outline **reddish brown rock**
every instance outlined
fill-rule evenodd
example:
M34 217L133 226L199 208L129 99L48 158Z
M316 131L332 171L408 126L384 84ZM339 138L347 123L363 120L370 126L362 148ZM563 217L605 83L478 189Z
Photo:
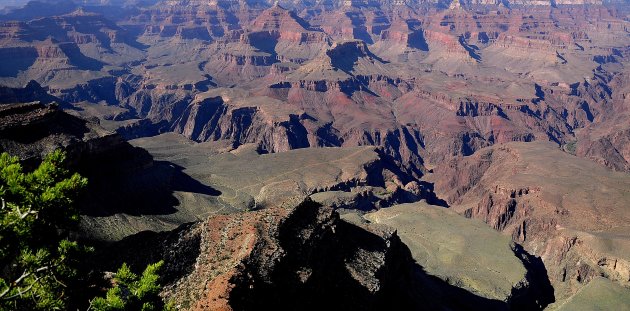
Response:
M598 164L566 154L549 144L537 143L512 143L481 150L475 155L458 159L437 167L431 177L436 181L436 192L446 198L455 210L467 217L479 218L494 228L512 236L513 240L523 244L528 251L542 258L554 286L556 299L565 299L594 277L601 274L624 286L628 286L628 263L630 259L625 252L630 245L627 233L627 219L630 215L627 205L627 189L630 179L626 173L613 173Z

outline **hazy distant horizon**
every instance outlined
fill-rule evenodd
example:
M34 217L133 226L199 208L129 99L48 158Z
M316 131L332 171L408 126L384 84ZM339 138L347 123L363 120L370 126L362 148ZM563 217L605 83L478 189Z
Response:
M64 2L69 0L1 0L0 1L0 10L3 9L13 7L17 7L17 8L25 6L28 3L32 1L49 2ZM95 1L75 0L70 0L71 1L78 4L83 3L93 3L104 2L99 0Z
M23 6L24 5L29 1L27 0L2 0L4 1L0 1L0 9L3 9L7 7Z

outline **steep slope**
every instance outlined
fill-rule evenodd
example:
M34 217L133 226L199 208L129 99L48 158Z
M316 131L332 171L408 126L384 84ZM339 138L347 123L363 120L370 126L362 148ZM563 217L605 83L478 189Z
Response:
M619 286L602 277L596 277L573 296L566 302L562 304L556 309L561 311L570 310L591 310L600 308L601 309L615 309L620 310L630 308L630 291L627 289Z
M630 85L628 81L628 71L625 69L619 72L610 72L602 77L607 84L600 80L586 81L576 86L576 93L588 95L587 106L590 117L598 121L588 125L576 135L576 141L572 141L568 151L580 156L593 160L616 171L630 171L630 155L629 151L630 145L630 128L627 121L630 105ZM607 101L601 100L602 97L610 99ZM607 96L597 96L597 94L607 94ZM616 55L611 58L616 59L620 56ZM601 90L608 88L608 92ZM610 85L605 88L604 85Z
M252 23L250 27L251 33L249 36L250 40L250 44L262 50L269 50L274 52L280 62L288 62L301 63L314 57L323 49L327 46L329 40L326 34L313 28L304 20L291 11L285 9L278 5L274 5L273 7L263 11Z
M539 309L554 301L553 289L549 283L540 259L522 252L519 245L514 244L509 237L500 234L480 221L466 219L447 209L421 202L394 206L364 215L364 218L374 223L387 225L393 227L406 245L410 248L413 258L428 274L436 276L453 285L465 289L478 296L494 301L510 305L512 309ZM436 293L445 299L460 300L456 295L449 297L449 293Z
M495 229L510 235L534 255L542 257L558 298L564 300L596 276L603 275L623 286L629 286L630 264L627 251L630 244L628 236L628 193L630 178L626 173L614 173L590 161L569 155L547 143L511 143L480 150L477 154L447 162L435 168L435 174L429 178L435 181L437 193L451 204L452 208L467 217L481 219Z
M294 123L288 115L297 115L301 126L290 126L288 136L302 136L305 127L309 141L273 142L261 135L254 137L268 152L308 146L382 145L402 165L421 176L424 164L462 154L466 155L497 142L551 140L560 145L578 141L576 153L619 170L627 170L624 129L609 131L605 129L615 127L610 107L624 101L623 76L628 50L628 22L624 20L624 6L536 5L529 3L507 7L493 3L462 3L443 10L429 10L420 2L337 1L286 5L294 11L265 2L227 1L163 1L155 5L141 4L133 17L120 16L117 24L85 11L21 22L5 22L0 32L3 44L0 60L8 60L0 69L1 83L17 87L35 79L52 94L81 107L86 101L118 106L117 115L94 113L113 127L118 120L130 137L172 130L181 132L190 116L190 107L197 107L208 95L198 95L220 87L239 89L237 97L260 96L260 106L250 101L248 105L264 111L270 97L283 103L281 122ZM229 140L235 137L205 134L194 140ZM254 124L268 132L276 126ZM221 121L225 129L228 122L240 122L238 118ZM212 128L214 123L201 125L198 119L195 126ZM619 152L606 151L613 145ZM214 90L212 96L225 92Z
M169 283L162 294L183 310L246 310L252 307L317 310L324 308L355 310L379 310L385 308L445 310L473 310L482 306L489 310L506 310L509 306L504 302L478 296L432 275L419 263L392 227L344 220L333 210L310 201L295 200L284 205L247 213L213 216L198 224L184 226L169 234L142 233L109 246L119 252L104 252L97 259L112 267L124 260L134 266L142 266L149 260L165 259L165 278ZM522 263L510 250L505 238L498 251L506 257L505 265L514 268L510 273L520 278L530 278ZM522 294L536 289L525 280L514 293ZM523 297L513 297L515 305L520 298L521 307L531 302ZM499 234L485 228L492 238L502 240ZM137 251L145 252L150 259L137 257ZM475 228L463 226L464 232L476 232Z
M51 88L51 92L61 97L69 96L72 100L72 93L77 91L77 85L83 84L92 79L96 80L111 76L112 70L118 69L125 64L142 59L141 46L120 27L99 15L78 10L68 14L37 19L26 22L3 22L0 26L0 41L3 45L0 49L0 69L0 83L7 85L23 85L31 79Z
M126 161L116 162L128 156L130 164L137 160L132 166L151 162L150 156L144 152L131 146L114 133L105 131L96 124L80 119L61 111L56 104L44 105L37 102L32 103L12 104L0 104L0 151L9 153L20 158L24 162L32 164L40 161L42 157L56 149L62 149L66 151L72 165L85 172L98 171L109 165L124 165ZM108 158L107 163L100 163L104 167L98 168L96 162Z

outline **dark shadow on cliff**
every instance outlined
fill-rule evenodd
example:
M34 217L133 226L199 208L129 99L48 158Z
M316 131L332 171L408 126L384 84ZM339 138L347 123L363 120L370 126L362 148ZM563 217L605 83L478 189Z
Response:
M309 220L317 217L317 205L299 210L281 225L279 234L280 244L287 253L270 273L260 273L265 263L265 259L257 259L263 254L254 254L242 273L231 281L235 286L230 297L230 304L234 310L251 310L268 306L278 310L509 310L510 306L505 302L483 298L429 274L413 260L410 250L395 234L386 238L356 225L339 220L334 230L321 233L321 240L310 242L304 233L316 236L318 228L313 228Z
M0 60L2 60L0 67L0 76L5 77L12 77L17 78L20 72L25 71L33 65L37 59L37 53L36 49L32 47L14 48L0 48Z
M148 119L142 119L132 125L118 128L116 132L120 135L126 140L130 140L142 137L150 137L158 135L162 133L168 132L170 128L168 121L165 120L155 123Z
M27 169L35 168L43 155L55 149L62 149L66 153L68 168L72 171L76 171L88 179L88 186L79 203L83 214L91 216L105 216L121 213L136 215L159 215L176 213L175 206L180 205L173 192L179 191L218 197L221 193L184 173L183 168L168 162L155 162L152 157L146 150L133 146L115 134L96 134L97 125L63 112L55 105L43 105L35 102L25 104L0 104L0 152L7 151L20 158L23 166Z
M263 52L269 53L272 57L276 57L275 49L278 42L278 38L276 35L263 31L258 32L254 32L250 33L247 37L250 45L254 47Z
M59 47L67 56L71 64L81 69L85 70L98 71L102 69L106 65L102 62L93 58L84 55L76 44L70 43L66 43L64 44L60 44Z
M443 199L437 196L437 195L434 191L434 185L435 184L424 181L419 181L420 186L423 191L423 199L425 199L428 204L439 206L447 208L449 207L448 202Z
M452 285L440 278L429 274L419 264L414 263L414 272L416 285L412 290L419 291L418 295L427 300L430 307L424 308L424 310L464 310L468 311L485 310L510 310L509 305L502 301L494 300L478 296L462 288Z
M407 43L409 47L415 48L419 50L427 52L429 51L429 47L423 32L421 30L417 30L412 32L409 36L408 41Z
M58 103L60 107L65 108L71 107L69 104L54 96L48 94L46 89L41 86L38 82L31 80L22 87L13 88L15 87L0 86L0 104L11 104L20 103L39 102L42 104Z
M417 164L409 162L405 163L406 167L401 165L403 159L396 159L385 151L383 148L379 147L376 151L382 159L383 167L379 170L373 170L369 176L368 174L368 180L371 185L376 185L385 186L385 181L383 178L382 169L386 169L400 177L403 183L407 183L411 181L417 181L420 190L418 194L407 193L401 202L414 202L424 200L429 204L445 207L449 207L448 203L437 195L434 190L434 184L419 179L425 174L421 169L424 163L425 162L418 162Z
M148 165L144 163L145 167L126 168L113 165L96 166L102 162L91 160L88 168L81 170L88 179L89 183L87 193L82 201L82 213L91 216L108 216L118 213L124 213L132 215L163 215L172 214L177 211L176 207L180 203L174 195L174 191L188 192L213 196L219 196L221 192L198 181L183 172L183 168L169 162L158 161Z
M350 18L353 26L353 34L354 38L362 40L369 44L373 44L374 42L367 29L365 25L366 20L365 16L361 13L351 12L346 12L345 15Z
M378 227L365 228L339 219L337 213L327 214L319 204L307 200L285 219L267 220L279 222L268 227L264 225L256 226L259 236L276 239L281 249L274 248L268 239L259 240L252 251L239 266L238 271L229 281L233 287L227 299L233 310L252 310L272 308L276 310L540 310L547 305L528 293L521 293L508 303L481 297L429 274L412 257L411 251L394 232ZM101 244L94 256L94 263L104 270L113 271L124 261L136 270L140 270L149 263L164 259L163 283L172 284L192 271L201 253L203 226L198 224L185 224L170 232L142 232L113 243ZM540 284L532 280L529 290L535 293ZM269 250L276 250L280 256L270 256ZM277 225L277 231L265 231ZM524 255L517 249L514 254Z
M24 168L28 170L36 168L41 160L42 155L59 148L65 149L72 142L83 140L90 131L86 121L62 112L57 104L44 105L39 103L3 104L0 98L0 152L6 152L19 157ZM19 96L21 95L9 92L8 96ZM65 151L70 151L69 158L73 157L70 149ZM0 87L0 93L11 89L4 90Z
M465 36L460 36L458 42L459 40L460 45L468 52L469 56L475 60L477 62L481 62L481 57L478 53L479 49L477 46L473 45L469 45L464 37Z
M0 125L0 139L12 141L21 144L32 144L38 142L45 142L49 137L67 135L82 138L90 131L85 120L63 113L56 111L57 105L46 108L42 105L34 104L6 105L0 104L0 116L5 124ZM39 107L41 107L39 114L41 117L39 122L34 122L27 124L19 124L28 118L28 114L32 112ZM16 124L13 126L9 125L12 122Z
M354 68L360 57L368 57L373 59L381 63L388 63L388 62L374 54L369 50L361 51L355 46L349 48L343 46L338 48L329 50L326 53L330 59L332 66L341 70L349 74L350 75L354 75Z
M164 260L164 265L160 272L161 282L167 284L174 282L192 272L196 261L200 253L201 236L196 223L186 223L171 231L161 232L145 231L126 237L119 241L109 243L86 241L92 245L96 246L97 251L92 256L92 262L103 271L115 271L124 263L128 264L133 271L142 271L149 264Z
M529 295L520 293L514 289L512 294L515 298L513 310L533 310L537 308L541 309L554 302L555 300L554 289L550 282L547 271L541 258L527 253L522 246L518 244L514 244L513 251L516 257L521 260L527 271L527 277L530 282L530 287L531 287Z
M319 204L307 201L303 207L298 209L280 225L278 235L279 244L286 253L275 266L269 267L270 262L263 254L253 253L244 265L244 271L229 281L236 285L229 298L233 310L247 310L272 308L276 310L407 310L414 306L406 295L407 290L400 290L409 284L407 277L408 262L404 259L400 261L393 257L387 258L387 271L369 271L370 263L372 253L388 254L388 242L381 237L349 223L338 220L334 230L324 229L313 220L318 218ZM380 281L380 287L369 289L370 285L360 281L367 281L374 274ZM358 264L354 266L352 261Z

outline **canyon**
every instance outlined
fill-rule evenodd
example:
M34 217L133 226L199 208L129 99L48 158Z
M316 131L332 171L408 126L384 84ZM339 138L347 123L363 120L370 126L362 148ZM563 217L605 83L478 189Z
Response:
M124 260L137 268L162 258L166 263L164 296L182 310L242 310L273 305L288 309L321 309L552 310L592 309L607 304L608 310L630 308L630 80L630 3L622 0L395 1L141 0L73 1L13 1L0 8L0 150L15 154L29 168L57 147L66 150L72 167L91 180L82 202L81 226L77 235L122 251L97 254L95 260L112 269Z

